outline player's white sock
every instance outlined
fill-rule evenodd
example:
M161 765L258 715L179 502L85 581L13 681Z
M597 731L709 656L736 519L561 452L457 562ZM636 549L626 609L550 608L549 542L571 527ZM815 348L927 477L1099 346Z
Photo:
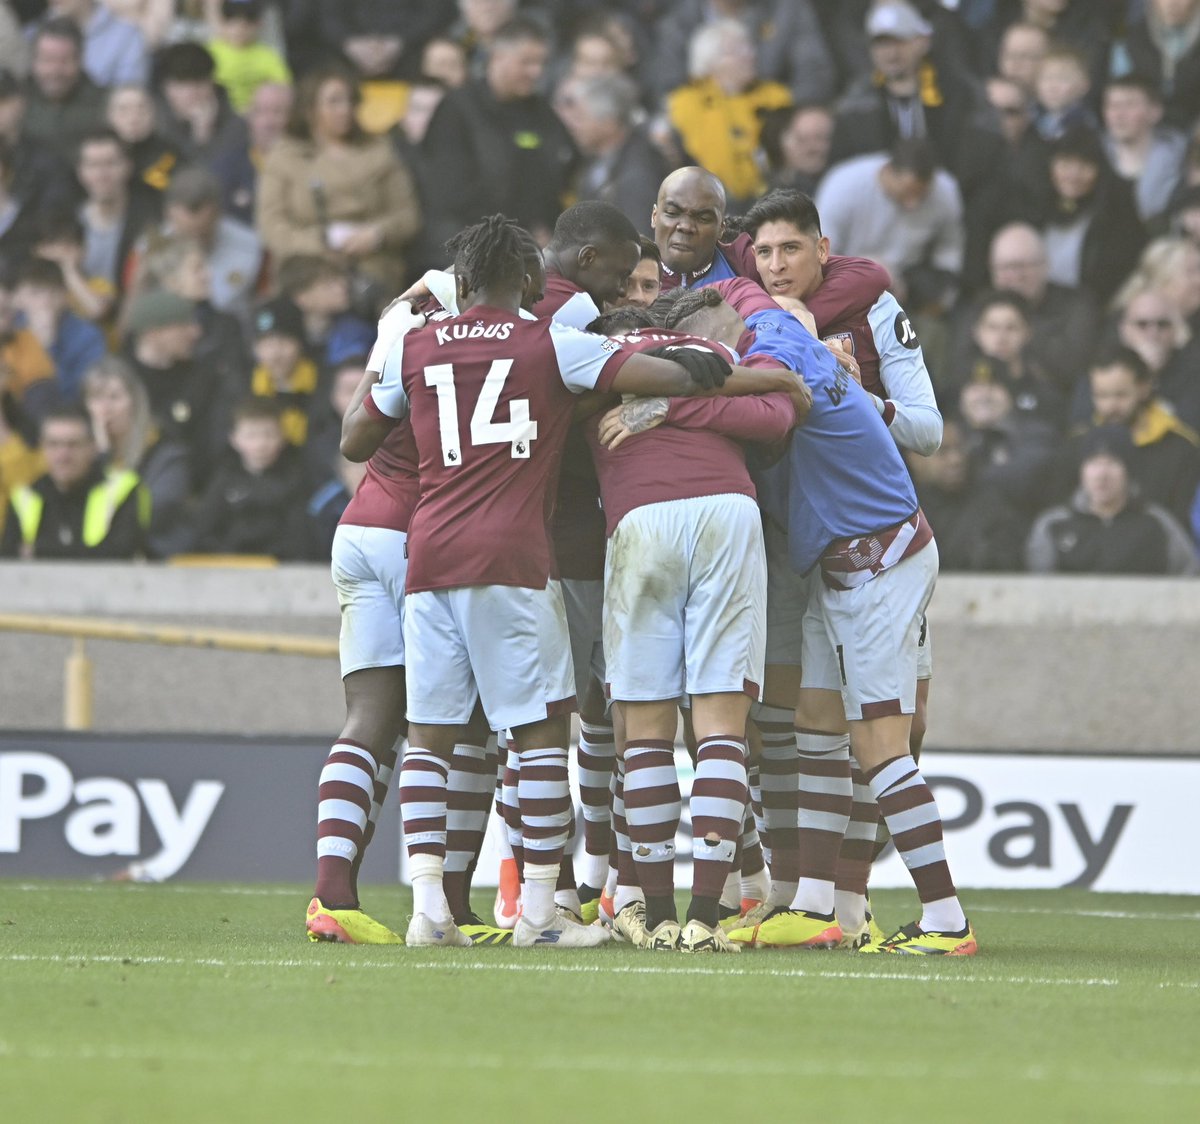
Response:
M741 899L741 877L739 871L734 870L727 875L720 898L720 905L726 908L739 909Z
M865 895L843 890L835 890L835 912L839 923L844 930L852 931L860 928L866 919L866 907L867 899Z
M576 864L576 871L581 883L594 889L603 888L608 872L608 855L593 855L585 852L578 857Z
M795 897L798 885L798 881L785 881L772 879L766 903L772 908L788 908Z
M568 910L578 916L582 916L582 904L577 890L573 889L567 890L555 890L554 897L555 905Z
M522 897L524 917L536 929L551 926L556 918L555 905L555 886L559 872L559 864L546 864L532 863L527 860L524 867L524 881Z
M451 920L451 913L442 885L444 861L441 855L418 854L408 857L408 867L412 881L414 914L424 914L436 923Z
M923 903L920 927L927 932L958 932L966 926L966 920L959 899L954 897Z

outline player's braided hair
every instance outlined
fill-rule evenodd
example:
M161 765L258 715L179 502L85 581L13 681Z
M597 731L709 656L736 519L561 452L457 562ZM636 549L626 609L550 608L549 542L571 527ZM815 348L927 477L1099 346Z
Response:
M641 329L653 328L659 326L647 309L634 306L626 306L601 315L588 324L586 330L591 333L612 336L635 332Z
M672 329L677 328L680 323L705 310L717 307L724 300L714 288L705 287L684 291L675 301L664 317L664 326Z
M665 326L666 316L678 300L687 290L680 288L674 288L660 293L650 306L649 311L658 326Z
M456 275L465 278L470 289L476 292L493 288L506 288L519 287L526 272L525 264L526 248L521 236L524 232L513 222L501 214L494 214L458 233L446 243L446 251L454 257Z

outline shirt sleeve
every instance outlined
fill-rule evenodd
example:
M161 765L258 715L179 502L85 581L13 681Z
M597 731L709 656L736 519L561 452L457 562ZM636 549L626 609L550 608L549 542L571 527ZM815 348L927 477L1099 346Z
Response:
M764 395L752 395L724 398L670 398L665 424L682 429L698 429L717 433L735 440L768 444L783 440L796 424L795 409L789 397L781 392Z
M864 258L831 255L823 269L823 280L816 292L806 299L805 303L817 321L818 330L823 332L831 326L848 319L864 308L869 308L891 285L891 277L887 270L875 261Z
M885 292L869 310L868 320L880 361L880 377L887 395L886 399L876 399L877 406L899 447L927 456L938 450L942 440L943 422L918 338L907 315L892 294Z
M568 389L577 394L591 390L607 391L624 363L635 353L621 348L617 341L601 336L580 331L554 321L550 325L550 339L554 348L562 381Z
M402 420L408 417L410 412L410 402L402 381L402 374L404 347L404 336L399 336L392 345L385 360L380 380L372 387L363 405L372 416Z
M583 331L601 314L594 301L586 292L575 292L552 313L552 319L557 324Z
M410 302L403 301L388 310L378 321L376 340L368 357L366 369L375 372L381 372L388 355L395 343L411 330L424 324L426 319L421 313L413 313Z
M745 320L756 313L766 311L780 311L780 307L757 282L748 278L736 277L717 282L711 287L715 288L726 302Z

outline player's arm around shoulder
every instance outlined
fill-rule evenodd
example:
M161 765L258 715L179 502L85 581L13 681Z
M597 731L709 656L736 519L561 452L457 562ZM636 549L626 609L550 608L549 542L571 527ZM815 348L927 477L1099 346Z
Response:
M925 456L931 455L941 446L943 421L917 334L905 311L890 292L884 292L870 309L868 320L880 362L880 376L887 398L872 396L876 406L899 446Z
M823 279L816 291L806 299L820 329L848 319L865 309L869 309L891 286L891 277L887 269L871 259L831 254L823 270Z
M635 398L608 411L600 421L597 432L600 443L611 450L617 448L629 438L667 424L677 429L712 432L739 441L773 445L783 440L797 424L797 409L789 395L777 392L737 397Z
M397 423L397 419L391 418L379 411L371 396L371 391L378 383L381 375L366 370L343 419L339 446L342 456L354 463L361 463L369 460Z
M390 323L385 337L384 320L380 321L380 334L363 376L355 391L343 420L340 447L341 454L350 462L361 463L369 460L398 422L409 415L409 401L401 379L405 336L417 324L409 316L403 325ZM377 360L380 355L386 356L381 363Z

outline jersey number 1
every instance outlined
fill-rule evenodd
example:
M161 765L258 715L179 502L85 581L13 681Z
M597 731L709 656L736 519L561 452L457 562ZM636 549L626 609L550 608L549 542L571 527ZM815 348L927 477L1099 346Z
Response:
M530 419L528 399L514 399L509 403L510 421L504 422L493 421L503 388L512 368L513 359L502 359L491 362L472 415L470 426L471 446L510 443L512 459L529 459L532 442L539 436L537 422ZM425 384L436 390L443 461L446 467L458 467L463 463L459 439L459 416L452 364L439 364L424 368Z

